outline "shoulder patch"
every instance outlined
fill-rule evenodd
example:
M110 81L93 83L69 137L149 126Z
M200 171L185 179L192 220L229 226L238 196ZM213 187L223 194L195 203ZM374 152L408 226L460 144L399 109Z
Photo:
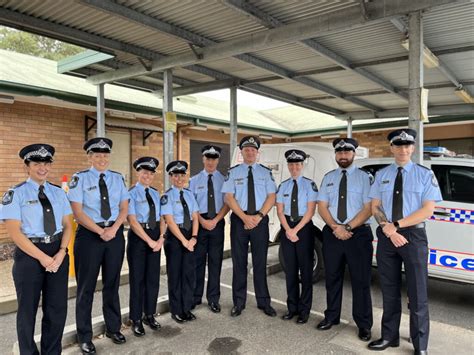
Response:
M431 169L421 164L417 163L416 162L417 165L425 169L430 170L431 170Z
M160 199L160 205L162 205L162 206L167 204L168 200L168 197L165 193Z
M311 184L313 191L318 192L318 189L316 183L313 181L311 181Z
M134 188L135 190L136 185L134 185L128 189L129 192L133 190Z
M2 199L2 205L7 205L11 203L13 201L14 191L15 190L11 189L7 191L6 191L3 196Z
M437 179L434 173L435 172L430 172L432 173L431 180L431 184L435 187L439 187L439 184Z
M78 175L73 175L71 178L71 179L68 184L68 186L70 189L74 189L78 184L79 180L80 179Z
M374 183L375 179L371 172L369 172L369 171L362 168L359 168L359 170L363 171L365 173L369 176L370 185L372 185Z

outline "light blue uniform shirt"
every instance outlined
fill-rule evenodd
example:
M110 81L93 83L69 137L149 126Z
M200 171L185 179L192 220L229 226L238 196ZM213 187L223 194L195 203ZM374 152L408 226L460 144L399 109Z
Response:
M298 188L298 212L300 217L304 216L307 210L307 203L317 201L318 191L317 187L314 181L303 176L299 176L296 180ZM292 192L294 184L292 177L282 182L278 188L276 199L276 202L284 204L284 214L291 217L291 202Z
M128 209L128 215L136 215L136 218L139 223L148 223L150 209L146 195L145 187L137 182L136 185L129 189L129 193L130 197ZM159 221L160 217L160 193L155 189L149 186L149 193L155 205L156 216L156 220Z
M68 197L70 202L77 202L82 204L83 210L95 223L101 223L106 221L101 216L101 209L99 184L100 172L94 168L91 168L74 174L69 185ZM115 221L118 217L120 209L119 207L121 202L129 199L129 194L125 184L123 176L117 172L105 170L105 180L108 191L111 216L107 221Z
M403 183L403 216L406 217L422 207L425 201L433 201L437 202L442 200L441 192L436 178L432 170L410 161L404 166L402 171ZM389 221L392 217L392 206L394 186L398 170L398 166L394 163L376 172L375 181L371 188L369 197L373 199L377 199L381 200L383 209Z
M174 220L176 224L182 224L184 220L183 208L180 199L180 190L174 186L165 192L161 198L161 216L169 215L173 215ZM197 202L194 197L193 193L188 188L183 188L184 194L184 198L188 206L189 211L190 215L190 219L192 220L192 212L199 212L199 208Z
M242 163L229 169L228 175L223 185L222 190L223 193L233 193L236 200L243 211L247 211L247 199L248 195L247 193L249 165ZM255 193L256 209L257 211L261 209L269 193L276 193L276 186L270 169L258 163L255 163L250 166L252 166L252 172L254 181Z
M199 213L203 214L208 212L207 200L208 192L208 175L210 174L203 170L200 173L194 176L190 179L189 188L193 193L198 204L199 208ZM224 194L221 192L225 177L217 170L212 174L211 180L212 179L214 189L213 193L215 200L216 214L222 209L224 202Z
M21 221L21 232L29 238L34 237L45 237L43 217L43 208L38 198L39 188L39 184L29 178L28 180L10 189L4 196L0 210L0 220L17 220ZM65 192L58 186L46 182L44 191L52 206L54 214L56 227L55 235L63 230L62 221L63 217L72 214L71 208Z
M328 208L331 215L335 221L344 224L350 222L363 208L365 204L370 202L369 193L373 178L371 174L352 165L345 169L340 168L340 167L327 173L324 177L321 185L318 197L318 201L323 201L328 203ZM339 185L343 175L342 170L346 170L347 182L347 194L346 198L347 214L347 218L344 222L337 219L339 192ZM368 223L368 219L365 223Z

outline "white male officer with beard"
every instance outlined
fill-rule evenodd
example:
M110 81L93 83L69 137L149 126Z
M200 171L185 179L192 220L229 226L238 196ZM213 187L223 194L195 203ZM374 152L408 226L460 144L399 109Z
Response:
M373 237L368 221L371 215L369 192L373 178L371 174L354 166L355 151L359 143L353 138L338 138L333 141L336 161L339 167L324 176L318 197L318 212L326 223L323 229L323 255L325 266L327 302L325 317L317 326L317 330L327 330L340 322L344 274L346 263L349 268L351 279L353 299L352 311L354 320L358 328L358 337L365 342L371 338L371 329L373 322L370 288L373 247L372 245Z

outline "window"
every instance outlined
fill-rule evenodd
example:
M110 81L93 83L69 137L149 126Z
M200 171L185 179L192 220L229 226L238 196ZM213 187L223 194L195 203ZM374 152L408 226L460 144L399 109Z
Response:
M474 203L474 168L472 167L441 165L432 165L432 169L437 177L442 194L444 200L468 203Z

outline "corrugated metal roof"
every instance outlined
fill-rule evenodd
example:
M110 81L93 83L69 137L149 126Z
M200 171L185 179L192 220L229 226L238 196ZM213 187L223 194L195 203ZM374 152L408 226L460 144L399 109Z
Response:
M72 0L55 1L3 0L1 7L41 19L138 47L153 53L172 55L191 51L186 40L157 30L123 17L86 5L80 1ZM225 41L267 30L266 26L259 21L233 8L222 1L164 1L117 0L113 3L218 42ZM317 42L347 59L351 64L385 58L407 56L408 52L400 44L403 34L389 21L367 24L361 27L314 38ZM462 4L458 3L429 10L423 14L425 44L433 49L469 46L474 47L474 2ZM331 15L350 8L355 9L360 7L360 1L283 1L250 0L246 1L284 24L288 24L326 14ZM272 64L277 65L292 73L322 69L333 68L338 65L317 54L299 42L286 45L263 49L251 54ZM351 71L341 70L310 75L308 78L329 86L346 95L363 91L380 90L381 86ZM229 76L244 79L275 77L275 73L234 58L228 58L202 64L203 66L223 73ZM394 87L406 87L408 83L408 62L403 60L365 68ZM461 81L474 79L474 50L439 56ZM326 94L310 86L288 79L262 82L260 85L297 97L297 101L305 98ZM407 106L407 102L392 93L359 98L364 101L385 109ZM185 68L174 68L174 75L197 83L213 81L210 76ZM430 93L430 104L441 102L461 102L451 90L433 89ZM341 99L318 101L322 104L344 111L359 111L367 108ZM128 53L122 46L121 50L114 50L118 61L131 65L139 63L136 53ZM449 81L436 69L425 69L425 84ZM147 83L160 84L160 80L149 78L141 80ZM92 64L91 68L107 70L104 66ZM30 28L26 20L20 27ZM100 43L91 43L90 46L100 46Z

